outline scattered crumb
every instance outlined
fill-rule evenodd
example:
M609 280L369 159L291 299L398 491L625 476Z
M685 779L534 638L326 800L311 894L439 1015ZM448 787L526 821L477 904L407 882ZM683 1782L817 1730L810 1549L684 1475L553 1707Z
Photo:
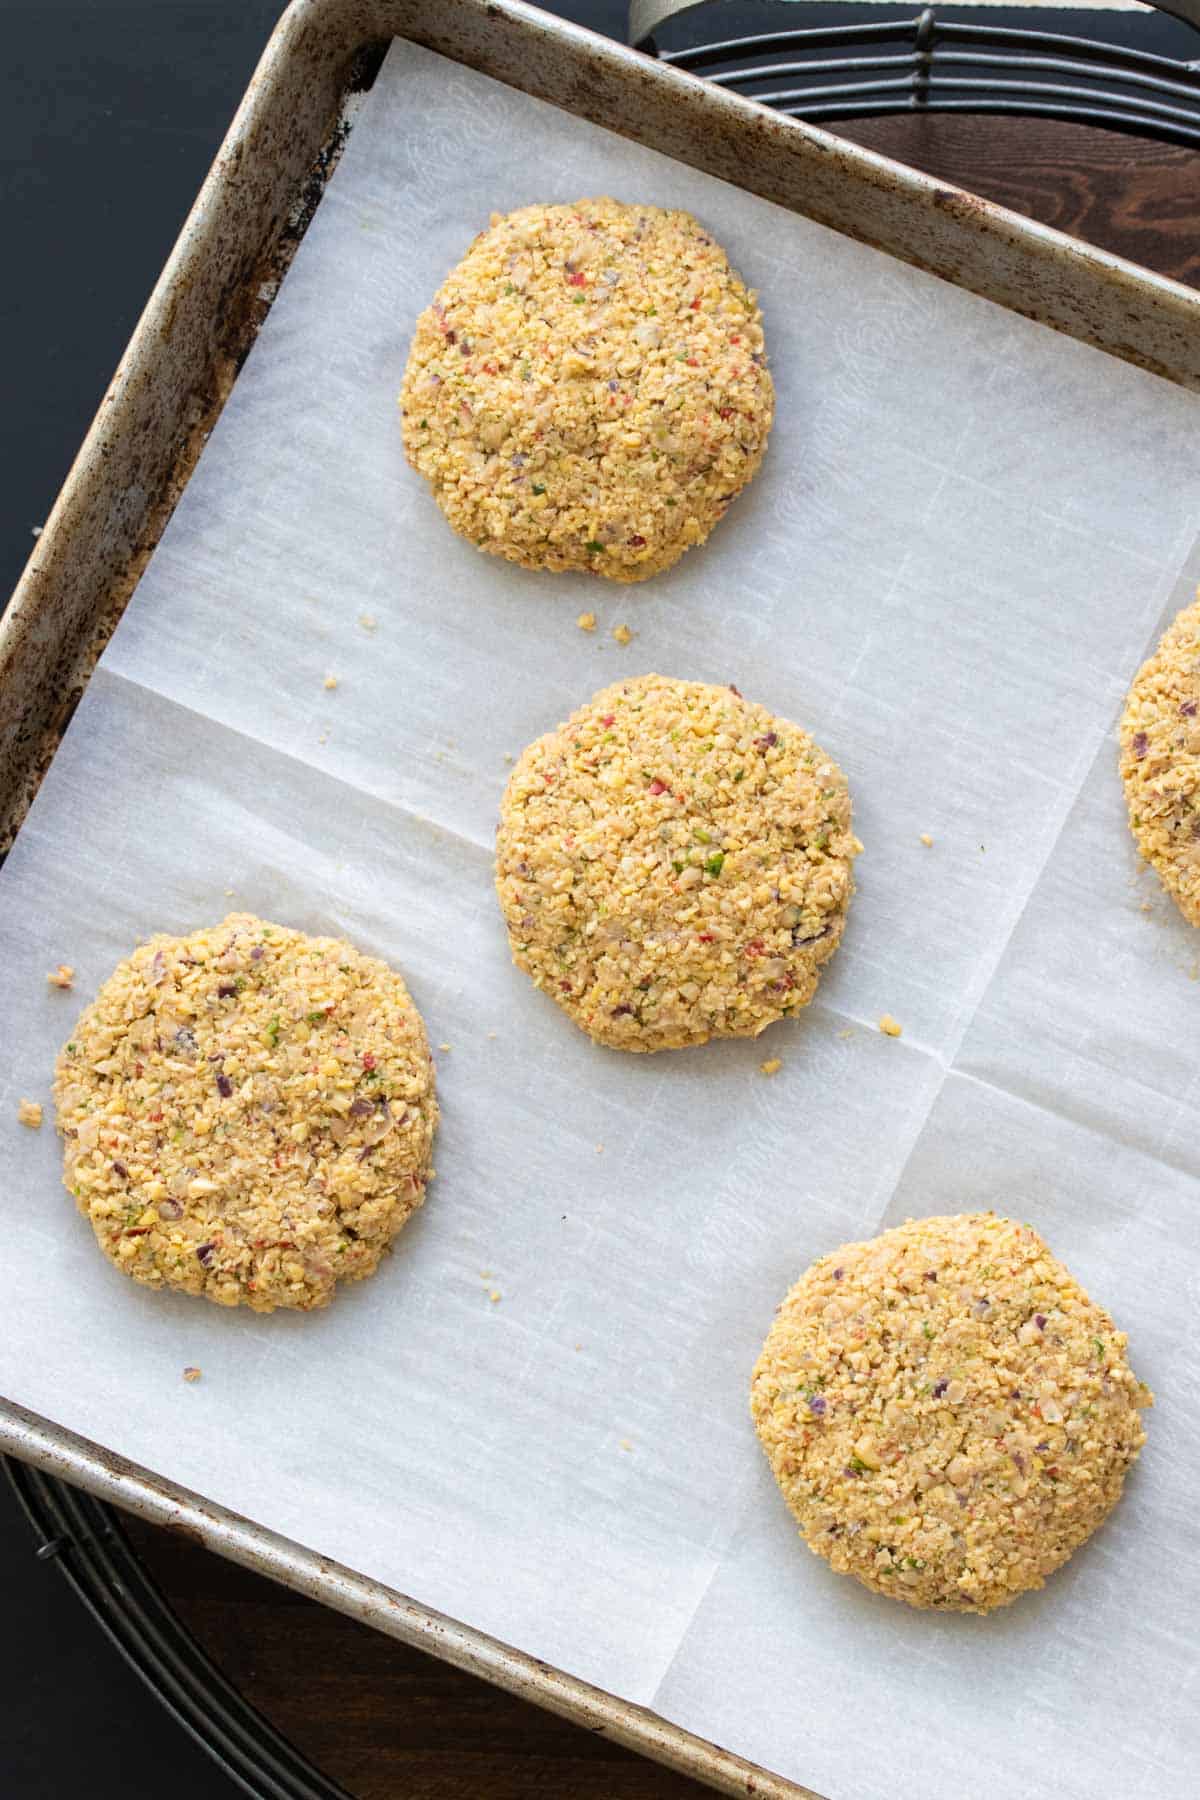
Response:
M627 1439L622 1439L620 1442L620 1447L622 1451L627 1452L631 1451L633 1447L632 1442Z
M358 622L360 626L364 631L373 632L377 629L378 622L376 617L367 613L359 614Z
M339 684L339 678L331 673L325 676L323 684L326 690L335 690Z
M199 1366L189 1365L183 1369L183 1379L189 1383L194 1383L200 1380L202 1372Z
M493 1040L497 1038L498 1034L495 1030L489 1030L487 1034L488 1039Z
M319 735L317 742L321 745L327 744L330 735L328 729L327 729Z
M489 1301L494 1304L498 1303L501 1299L501 1294L499 1290L494 1288L489 1291L488 1296Z
M577 627L581 630L587 632L595 631L597 623L596 615L592 612L584 612L577 617Z
M438 1047L440 1052L450 1052L452 1046L447 1042L442 1042Z
M1141 902L1140 911L1145 914L1149 914L1153 912L1153 904L1148 900Z
M603 1143L597 1143L595 1147L596 1155L603 1154L604 1150L604 1146Z
M34 539L39 538L42 534L44 528L41 526L36 526L31 528L31 534Z
M894 1038L900 1037L902 1033L902 1025L891 1015L886 1013L878 1020L878 1028L884 1034Z
M855 1033L855 1027L847 1027L838 1033L839 1038L844 1040L852 1037Z
M494 1272L489 1268L484 1268L479 1270L479 1274L482 1279L487 1280L491 1278Z
M40 1103L23 1098L19 1101L17 1116L19 1123L31 1129L39 1129L43 1121L43 1108Z
M627 624L622 623L613 628L612 636L617 643L623 646L627 645L632 641L633 633Z
M61 962L54 971L48 973L46 979L49 984L61 989L68 989L72 986L75 971L73 967Z
M583 1347L581 1343L576 1343L574 1346L574 1350L577 1352L581 1351Z
M506 764L512 764L514 760L514 754L505 752L504 755L504 760Z
M920 837L920 842L926 847L932 847L934 842L933 837L927 833L923 833Z
M778 1073L782 1066L782 1059L778 1057L774 1057L763 1061L760 1065L760 1072L766 1076L773 1076Z
M231 887L227 887L224 891L225 897L234 897L235 890Z
M986 846L982 844L979 847L981 853L986 853Z

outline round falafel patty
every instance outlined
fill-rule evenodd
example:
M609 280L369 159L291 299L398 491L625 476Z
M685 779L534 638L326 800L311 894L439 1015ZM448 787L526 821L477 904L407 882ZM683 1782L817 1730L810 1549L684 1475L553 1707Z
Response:
M332 1299L337 1282L371 1275L397 1232L423 1200L437 1116L433 1069L422 1021L398 973L345 943L234 914L219 925L177 937L155 936L119 965L80 1018L57 1063L55 1089L58 1127L64 1138L64 1180L107 1256L135 1281L259 1309L320 1307Z
M643 1052L702 1043L713 1037L751 1036L813 999L821 967L839 946L852 889L852 861L862 847L853 835L846 777L804 730L745 700L736 689L649 675L609 686L521 755L506 786L497 841L496 884L515 962L598 1043Z
M760 309L722 250L690 214L598 198L567 205L533 205L491 220L418 320L400 395L405 451L455 530L481 548L533 569L582 570L624 582L640 581L671 566L686 550L704 540L762 461L773 416L774 386L766 370Z
M849 1244L813 1264L782 1302L754 1372L750 1409L776 1479L810 1549L872 1589L919 1607L984 1613L1042 1584L1108 1517L1146 1438L1139 1410L1153 1402L1128 1365L1125 1339L1029 1226L987 1212L911 1220L867 1242Z

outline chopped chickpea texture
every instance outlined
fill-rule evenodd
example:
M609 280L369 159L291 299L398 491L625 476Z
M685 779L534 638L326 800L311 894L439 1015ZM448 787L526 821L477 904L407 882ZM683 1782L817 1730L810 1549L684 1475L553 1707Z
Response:
M1126 1339L1028 1226L989 1213L934 1217L908 1222L867 1242L849 1244L813 1264L783 1301L752 1377L751 1411L776 1479L810 1549L867 1586L920 1607L983 1613L1041 1585L1106 1519L1145 1440L1140 1409L1153 1403L1126 1360Z
M481 549L535 569L582 570L627 583L655 575L704 540L761 464L772 420L774 397L757 303L704 228L688 213L597 198L564 205L533 205L491 220L418 320L400 395L405 450L454 529Z
M136 1280L262 1311L323 1306L339 1282L370 1275L393 1238L424 1197L437 1114L432 1066L422 1022L398 973L349 945L234 913L220 925L179 937L155 937L120 965L82 1015L58 1060L55 1087L58 1127L64 1138L64 1181L109 1258Z
M1120 727L1120 774L1124 784L1130 826L1141 855L1152 867L1189 922L1200 926L1200 596L1171 623L1153 656L1142 666L1129 692Z
M648 675L608 687L521 756L505 791L497 840L497 887L515 961L596 1041L618 1048L648 1052L703 1042L715 1036L756 1036L772 1021L809 1003L816 991L819 971L840 943L853 886L852 864L861 847L852 832L849 790L842 772L803 730L744 699L736 690Z

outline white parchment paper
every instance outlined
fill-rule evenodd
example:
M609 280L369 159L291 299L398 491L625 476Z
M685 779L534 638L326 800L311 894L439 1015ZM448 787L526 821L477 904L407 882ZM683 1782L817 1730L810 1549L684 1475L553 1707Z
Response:
M839 1799L1190 1794L1200 1712L1193 1634L1200 1584L1195 1538L1200 1044L1196 938L1138 869L1124 823L1111 734L1126 680L1189 585L1200 496L1200 400L740 192L408 46L392 51L242 376L0 877L0 1391L267 1525ZM53 1058L80 1005L139 936L214 921L234 906L352 939L403 968L439 1052L444 1114L431 1199L382 1272L321 1315L259 1318L140 1290L108 1268L59 1184L56 1138L16 1126L17 1097L48 1099ZM1147 1450L1115 1519L1047 1590L988 1620L920 1616L834 1576L798 1542L747 1420L748 1374L777 1300L812 1257L906 1214L987 1205L1027 1216L1131 1333L1136 1368L1159 1393ZM455 540L402 456L395 401L414 317L492 209L604 191L695 209L761 291L780 406L765 470L704 549L640 590L518 571ZM729 682L810 728L850 774L864 853L847 939L808 1014L759 1040L643 1059L597 1050L511 966L491 886L490 847L507 758L606 681L651 669ZM78 968L75 994L47 989L44 972L62 959ZM873 1029L884 1010L904 1023L898 1042Z

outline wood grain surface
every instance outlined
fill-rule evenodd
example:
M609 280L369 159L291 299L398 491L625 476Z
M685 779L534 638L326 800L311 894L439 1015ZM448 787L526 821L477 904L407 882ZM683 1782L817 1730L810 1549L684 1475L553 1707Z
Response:
M322 1770L360 1800L699 1800L712 1792L594 1734L205 1552L181 1536L131 1518L127 1530L135 1549L181 1618L242 1694Z
M242 1692L324 1771L360 1800L696 1800L708 1791L595 1736L137 1521L130 1522L134 1544L187 1625ZM849 138L1179 279L1200 285L1200 153L1065 123L1000 118L909 116L861 121L839 128Z
M1067 122L967 115L906 114L895 118L848 121L835 129L849 139L1191 285L1200 285L1200 152Z

